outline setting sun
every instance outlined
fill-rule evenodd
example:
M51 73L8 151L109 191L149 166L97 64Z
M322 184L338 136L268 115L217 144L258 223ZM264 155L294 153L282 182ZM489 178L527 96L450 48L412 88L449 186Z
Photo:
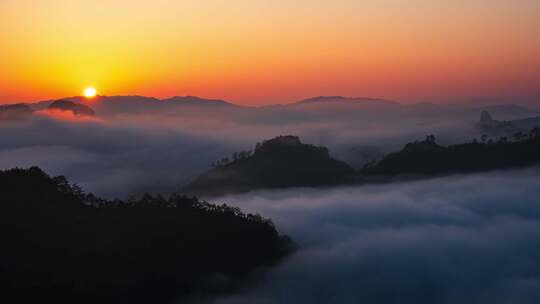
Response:
M96 89L92 87L89 87L84 89L83 94L86 98L92 98L96 96L97 95L97 91Z

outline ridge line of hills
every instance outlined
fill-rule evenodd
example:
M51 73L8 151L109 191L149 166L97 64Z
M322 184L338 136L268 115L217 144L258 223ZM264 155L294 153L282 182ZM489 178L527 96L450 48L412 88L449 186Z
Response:
M194 96L177 96L164 99L134 95L132 96L98 96L92 99L77 96L54 100L49 100L31 103L0 105L0 121L21 120L30 117L33 112L37 111L48 110L51 105L59 102L75 104L66 107L69 111L78 105L89 108L77 114L89 113L93 111L96 116L136 115L197 116L216 116L222 119L236 119L245 122L259 121L263 122L275 122L281 119L293 122L340 119L354 121L356 116L360 114L365 115L374 114L389 115L390 118L402 116L416 118L418 124L423 124L423 119L436 120L440 118L459 119L464 115L470 116L483 111L494 112L497 116L502 115L508 119L515 119L536 116L540 116L540 111L513 104L504 104L480 107L469 105L443 105L422 103L406 104L384 99L360 97L326 96L314 97L291 103L260 106L239 105L220 99L207 99Z
M91 99L88 99L82 96L74 96L55 99L38 101L13 103L10 105L31 105L48 104L58 100L65 100L77 102L88 101L90 102L102 99L106 100L125 101L131 98L133 101L162 102L173 102L191 104L197 103L200 105L207 104L255 108L260 108L276 106L288 106L314 103L337 102L379 102L388 104L401 105L399 102L381 98L361 97L328 96L321 96L311 97L297 101L281 104L275 104L259 106L240 105L223 99L207 98L190 95L180 95L164 98L159 98L140 95L113 95L111 96L99 95Z
M161 98L139 95L113 95L109 96L99 95L92 99L88 99L82 96L74 96L48 100L15 103L0 105L0 106L13 105L25 105L34 106L42 104L49 104L57 100L65 100L77 102L94 102L100 100L123 102L129 101L136 102L147 101L145 102L171 103L175 103L195 105L215 105L230 106L242 108L267 108L289 106L299 106L304 105L345 103L352 104L376 104L390 106L421 107L426 106L428 107L439 106L443 107L447 104L439 104L422 102L412 103L402 103L398 101L382 98L361 96L359 97L349 97L337 95L325 95L310 97L296 101L285 103L279 103L264 105L242 105L222 99L216 98L206 98L198 96L188 95L178 95L165 98ZM527 108L518 104L499 102L477 106L465 103L463 105L479 111L484 110L494 110L500 107L515 111L522 111Z
M515 134L513 138L503 137L493 140L484 135L481 140L475 139L469 143L442 146L436 143L436 138L432 135L427 136L425 140L409 143L401 150L387 155L380 160L366 165L358 171L347 164L331 157L327 148L302 143L299 137L290 135L277 137L257 144L254 150L235 153L232 159L225 158L213 164L213 168L197 177L182 189L184 193L202 196L218 196L227 194L247 192L254 190L296 187L314 187L389 182L393 181L400 177L415 178L427 178L446 174L467 173L532 166L540 164L540 128L536 127L527 133L521 132Z
M0 106L11 105L26 105L33 106L41 104L49 104L57 100L67 100L76 102L97 100L101 99L123 101L130 100L135 101L173 102L191 104L198 104L200 105L207 104L233 106L245 108L268 108L286 106L298 106L305 105L338 103L361 104L383 104L387 106L426 107L441 106L441 107L453 105L449 103L416 102L410 103L402 103L398 101L384 98L360 96L355 97L336 95L325 95L309 97L295 101L263 105L241 105L224 99L216 98L207 98L191 95L177 95L165 98L159 98L141 95L99 95L92 99L88 99L82 96L73 96L47 100L42 100L2 104ZM505 100L494 99L492 102L483 101L480 106L472 102L459 102L454 105L462 105L479 111L484 110L493 110L497 108L505 108L514 111L522 111L530 106L530 101L526 103L528 106L522 105L523 100L519 99L517 103L512 103ZM540 109L531 109L537 111Z

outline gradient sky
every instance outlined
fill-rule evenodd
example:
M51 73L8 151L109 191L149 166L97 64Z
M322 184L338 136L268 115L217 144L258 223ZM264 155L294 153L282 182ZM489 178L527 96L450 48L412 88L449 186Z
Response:
M162 97L177 95L193 95L227 99L238 103L253 104L283 103L314 95L337 95L383 97L406 101L449 100L470 96L540 96L540 0L380 0L376 1L344 0L249 1L201 0L0 0L0 103L37 100L79 95L85 86L94 86L104 95L144 95Z

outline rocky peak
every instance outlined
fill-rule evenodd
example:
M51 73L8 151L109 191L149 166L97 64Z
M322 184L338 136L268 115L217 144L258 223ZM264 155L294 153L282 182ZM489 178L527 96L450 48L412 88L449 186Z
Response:
M481 124L482 123L489 123L493 122L493 121L492 117L488 111L482 111L480 119Z

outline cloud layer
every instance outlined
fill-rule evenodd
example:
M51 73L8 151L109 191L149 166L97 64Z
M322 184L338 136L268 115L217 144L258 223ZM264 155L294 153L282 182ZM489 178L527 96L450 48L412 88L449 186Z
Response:
M259 192L219 199L236 204L247 211L258 212L274 219L281 231L292 236L300 246L300 250L282 264L261 278L257 287L245 290L235 295L215 300L213 304L247 303L437 303L538 303L540 296L540 190L538 184L540 169L522 171L493 173L479 175L459 176L422 181L373 186L333 188L320 190L308 189L293 189L285 191Z
M51 174L65 175L71 180L80 184L86 189L102 196L124 196L146 192L171 192L209 168L210 164L239 150L252 149L256 142L286 134L299 135L304 142L327 146L335 157L359 166L365 163L360 148L367 146L387 152L399 149L405 142L421 138L429 133L436 133L443 142L469 140L475 135L471 133L471 121L476 117L447 114L440 116L416 109L398 108L369 109L351 106L341 108L332 104L322 108L314 107L273 107L261 109L249 108L182 108L161 110L156 102L151 111L129 112L131 103L110 104L114 106L122 106L117 114L89 118L71 115L61 112L40 111L33 118L23 122L0 122L0 168L23 167L38 165Z
M161 101L141 97L112 97L99 103L91 104L97 113L97 117L83 117L60 111L43 111L48 103L34 104L34 108L39 109L32 118L24 122L0 121L0 168L39 166L51 174L60 174L101 196L125 196L144 192L165 193L174 191L210 167L211 163L240 150L252 149L257 142L280 135L292 134L300 136L305 143L328 146L333 156L358 168L383 154L400 149L408 142L424 138L428 134L436 134L439 143L445 144L468 141L481 134L473 126L481 111L463 106L439 106L427 104L404 106L388 102L350 101L338 101L258 108L216 105L211 101L194 100L189 103ZM510 115L534 115L534 111L518 107L498 106L489 109L496 119Z
M139 194L145 191L167 193L178 189L181 184L208 167L211 162L235 150L234 145L216 139L190 134L176 128L166 128L155 124L132 121L93 121L85 120L79 121L37 116L30 121L0 125L0 168L39 166L52 175L65 175L71 180L80 184L86 189L100 195L125 197L129 194Z
M292 236L301 249L279 266L257 281L257 287L217 300L215 304L244 303L479 303L540 303L540 169L508 173L491 173L385 185L320 189L293 189L281 191L259 192L222 198L218 200L272 218L281 232ZM26 122L0 123L0 168L39 166L53 175L62 174L98 195L123 197L148 191L163 193L177 190L180 185L208 168L210 163L239 150L252 148L256 142L283 134L298 134L304 142L328 146L335 155L346 160L357 157L350 148L365 145L376 145L386 152L400 148L406 142L434 132L443 143L468 141L476 135L471 126L477 115L445 114L419 109L410 112L323 111L305 110L289 112L278 107L254 114L251 109L231 117L229 112L196 116L186 113L135 114L87 119L39 114Z

